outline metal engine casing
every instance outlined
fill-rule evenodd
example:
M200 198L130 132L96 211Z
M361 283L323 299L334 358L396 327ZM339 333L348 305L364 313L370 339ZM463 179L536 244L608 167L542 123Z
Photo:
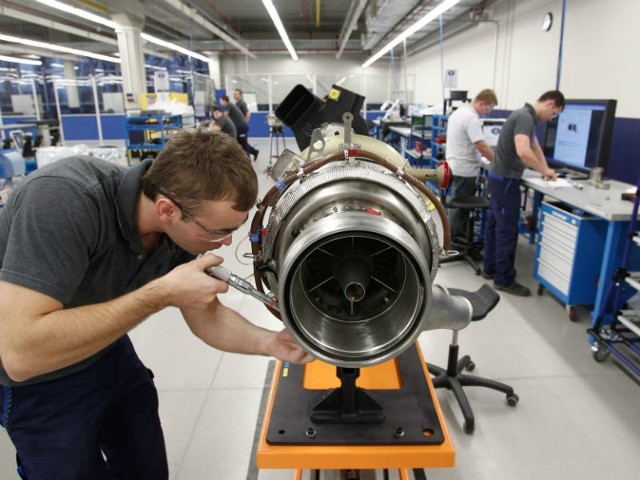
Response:
M419 192L387 168L357 157L329 163L293 182L280 196L272 209L262 242L261 261L274 267L264 273L267 285L278 300L282 320L303 347L318 358L334 365L349 367L369 366L395 357L411 345L423 330L442 327L440 317L432 315L434 293L438 299L445 301L442 288L432 288L441 251L436 225L431 213L433 209Z

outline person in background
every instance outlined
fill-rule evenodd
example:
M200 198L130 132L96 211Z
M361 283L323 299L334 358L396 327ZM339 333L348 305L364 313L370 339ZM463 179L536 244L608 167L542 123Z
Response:
M499 102L494 91L490 89L486 89L479 92L472 102L463 104L449 116L447 124L446 151L446 160L451 167L452 175L452 186L451 199L455 201L460 198L475 196L476 191L476 182L481 168L481 156L492 162L494 156L493 151L485 140L481 125L480 116L488 115ZM466 233L466 227L469 214L469 210L449 209L449 216L452 237L464 238Z
M243 91L240 89L235 89L233 94L235 103L242 112L244 116L247 123L247 125L250 120L251 116L251 112L250 112L246 103L243 98Z
M17 187L0 213L0 420L16 449L21 475L30 480L85 480L108 479L167 480L168 467L153 375L140 361L127 333L150 316L169 306L179 308L190 330L206 344L223 351L270 356L299 364L311 360L286 329L273 331L258 327L220 301L219 295L227 292L229 285L208 275L205 270L224 261L210 251L232 243L232 234L245 222L257 199L258 183L252 164L234 138L205 129L181 130L173 136L154 160L145 160L129 168L87 156L70 157L36 171Z
M518 296L530 296L530 290L516 281L515 256L518 236L521 199L520 185L523 172L526 167L539 172L545 179L556 180L556 172L549 167L536 136L537 121L546 122L556 116L564 109L565 99L560 91L552 90L544 93L532 104L527 103L521 108L512 112L503 126L499 137L494 159L489 169L488 180L490 195L490 204L487 221L485 227L483 277L494 280L494 288Z
M247 143L251 152L249 152L254 158L256 162L259 151L249 144L248 136L249 128L249 122L251 117L251 113L246 103L243 98L243 91L240 89L235 89L233 94L236 105L242 112L244 116L247 127Z
M249 156L253 155L253 160L256 161L259 151L248 144L247 131L248 133L248 125L244 115L238 106L230 102L228 96L224 95L220 97L220 103L225 108L226 113L233 122L236 128L238 141L248 155Z
M212 109L214 120L211 125L211 129L214 131L221 131L225 133L235 139L237 139L237 131L235 125L229 117L224 115L223 111L218 107L214 105Z

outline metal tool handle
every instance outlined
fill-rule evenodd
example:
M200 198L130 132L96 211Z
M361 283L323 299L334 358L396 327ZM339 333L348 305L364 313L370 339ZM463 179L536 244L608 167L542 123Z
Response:
M274 310L279 311L277 303L275 300L264 293L259 291L248 282L234 274L229 270L219 265L206 268L205 271L208 275L223 281L232 287L247 295L257 299Z
M231 277L233 275L231 271L220 265L212 266L205 269L205 272L211 276L223 281L228 284Z

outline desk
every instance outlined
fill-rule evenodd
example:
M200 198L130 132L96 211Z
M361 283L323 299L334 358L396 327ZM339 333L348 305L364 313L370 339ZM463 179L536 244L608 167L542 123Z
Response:
M411 134L411 128L406 126L392 126L388 128L390 129L389 130L401 136L401 137L408 138Z
M607 224L604 252L602 259L591 258L583 260L600 262L600 270L599 279L592 315L592 322L596 319L604 301L608 285L616 268L620 266L632 212L633 203L621 200L621 194L633 186L609 179L605 182L610 185L610 189L599 189L589 184L587 180L576 180L575 184L582 186L582 190L572 187L554 188L530 181L531 178L539 178L539 175L528 170L522 180L525 187L530 188L534 191L534 196L532 210L533 218L537 219L540 206L543 196L551 197L576 209L606 220ZM634 246L631 269L640 267L640 255ZM608 311L603 321L603 325L611 323L613 319ZM535 230L530 237L530 244L535 241Z
M438 165L431 165L429 157L425 157L426 148L423 143L422 149L418 150L416 145L416 141L424 142L425 138L421 132L417 132L408 126L396 126L389 126L390 138L387 143L393 146L399 140L399 148L396 148L409 162L413 166L420 167L424 166L434 168ZM430 133L427 139L430 141ZM424 164L426 158L426 166Z
M394 144L396 139L400 139L400 152L404 158L406 156L407 151L409 148L409 142L411 134L411 128L406 126L391 126L389 128L391 140L387 143Z
M390 133L392 127L409 127L409 121L401 119L391 120L385 120L381 117L379 120L379 129L380 129L379 133L380 137L379 139L384 141L385 137Z

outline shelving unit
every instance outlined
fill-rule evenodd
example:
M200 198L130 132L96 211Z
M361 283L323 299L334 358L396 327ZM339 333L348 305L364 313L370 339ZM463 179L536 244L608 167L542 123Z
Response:
M127 158L129 165L146 157L155 157L162 148L173 133L182 127L182 119L180 115L157 115L155 116L137 116L125 117L124 121Z
M448 116L446 115L430 115L431 123L430 131L431 131L429 142L429 168L435 168L445 159L446 151L446 135ZM427 181L426 184L433 190L435 194L443 198L447 195L447 190L442 190L436 182Z
M430 145L432 134L432 115L412 115L410 124L411 130L410 136L405 154L411 165L419 167L430 166L431 160Z
M446 151L445 147L446 141L446 134L448 118L448 115L432 115L432 124L431 131L432 129L431 144L431 160L432 166L437 166L441 160L445 158Z
M605 296L592 327L587 331L593 338L592 346L594 359L598 362L604 362L612 352L617 360L632 374L640 378L640 312L636 309L624 307L631 294L640 291L640 272L632 272L628 271L631 261L632 250L640 244L640 233L637 226L637 218L640 199L640 177L637 182L634 203L620 267L616 269L612 277L608 282ZM613 315L613 320L610 324L605 320L608 314Z

